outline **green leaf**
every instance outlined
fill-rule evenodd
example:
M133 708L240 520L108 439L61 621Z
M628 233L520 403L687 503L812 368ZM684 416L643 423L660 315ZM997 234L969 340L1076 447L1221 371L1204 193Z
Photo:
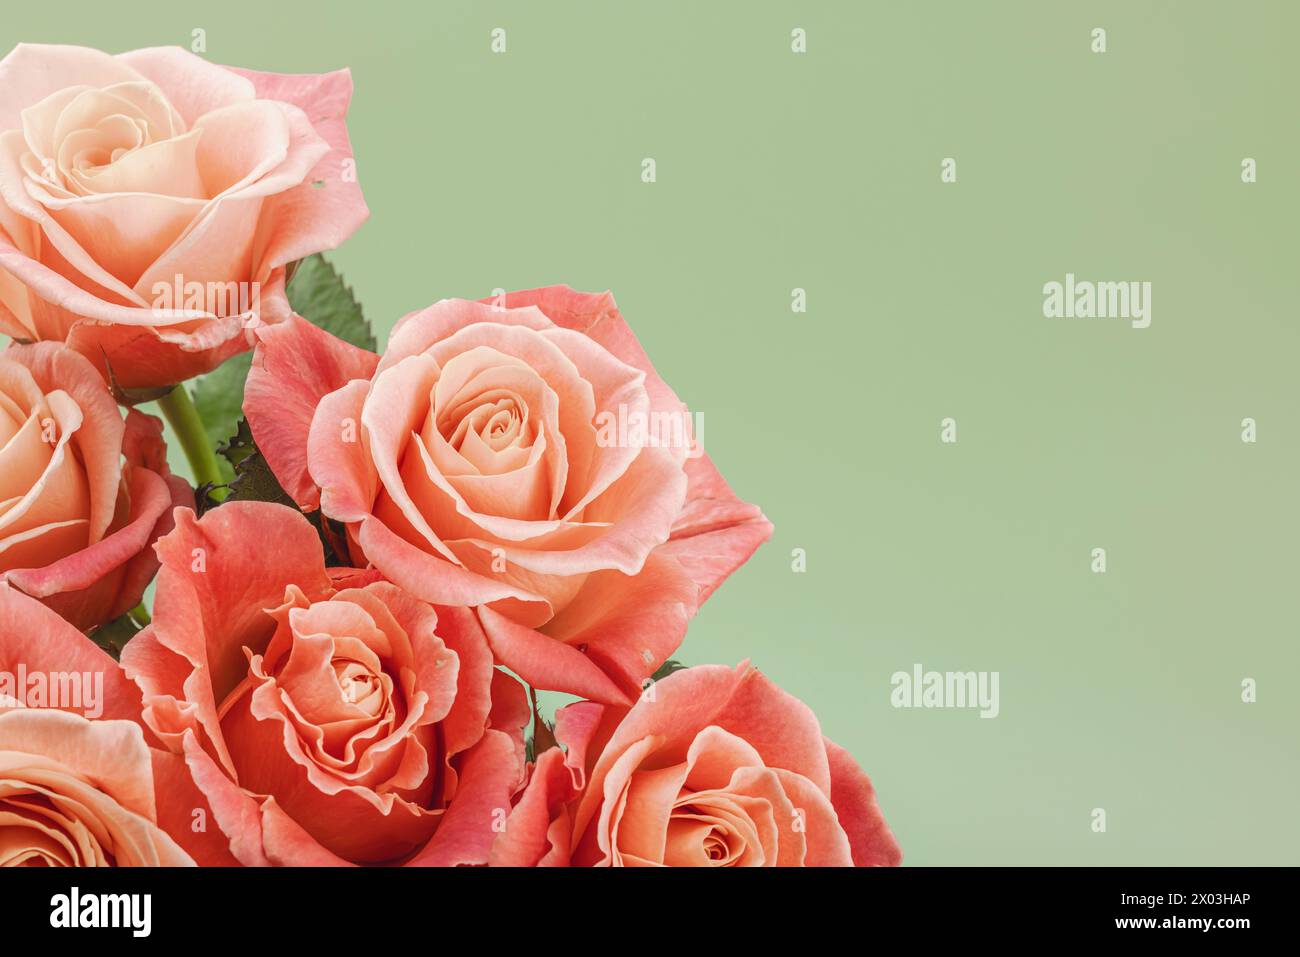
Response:
M318 327L347 342L372 351L376 349L377 342L358 302L342 278L319 253L300 260L287 289L289 301L294 311Z
M232 357L216 369L197 380L193 391L194 404L203 422L209 441L214 448L231 439L235 434L242 417L242 405L245 381L252 362L252 352L247 352ZM234 474L230 473L225 475L227 482Z
M90 638L116 660L120 658L121 651L129 641L142 629L129 613L98 627L90 634Z
M677 671L686 669L690 667L674 659L669 659L662 664L654 673L651 677L653 681L658 681Z
M232 467L232 472L244 460L258 451L254 442L249 425L246 419L240 418L233 433L229 439L217 446L217 453Z
M197 493L201 513L230 501L260 501L276 503L298 510L298 505L283 488L254 441L246 419L240 419L234 436L218 448L218 456L233 469L234 477L229 484L218 489L204 488ZM315 529L321 542L327 566L351 566L352 562L347 544L346 530L342 524L326 517L317 508L304 516Z
M526 737L525 746L525 757L528 764L536 761L538 754L558 745L554 733L554 723L544 719L538 714L533 732Z
M238 446L229 452L224 447L221 454L237 459L234 469L235 477L228 486L229 494L223 501L254 501L273 502L290 506L296 510L298 506L282 487L263 455L251 443L247 446ZM241 430L246 429L246 424L241 419Z
M288 297L294 311L331 334L350 343L374 351L376 340L352 292L332 266L318 253L298 262L289 270ZM218 446L234 437L241 418L245 383L252 359L252 351L232 357L216 369L196 380L193 389L193 399L213 447ZM149 395L133 396L120 389L119 401L145 401L156 396ZM230 481L234 475L223 467L226 480Z

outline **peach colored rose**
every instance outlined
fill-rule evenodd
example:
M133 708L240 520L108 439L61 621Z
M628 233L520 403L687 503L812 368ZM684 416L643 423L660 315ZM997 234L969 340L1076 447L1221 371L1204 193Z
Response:
M212 838L217 828L205 829L211 810L193 784L182 759L151 746L140 722L140 696L116 662L62 619L37 602L0 581L0 753L0 866L166 866L231 864L234 860ZM59 692L71 700L51 700L55 687L70 689Z
M22 44L0 62L0 332L20 340L62 340L105 370L105 362L123 387L163 387L191 377L250 347L247 326L284 319L289 312L284 290L287 265L309 254L336 247L369 215L352 172L352 156L344 120L352 90L349 72L285 77L218 66L179 48L144 49L113 56L88 48Z
M189 485L168 471L160 421L131 409L124 418L102 378L86 358L56 343L37 343L0 350L0 577L50 606L82 630L119 616L137 605L159 565L150 545L171 524L172 506L194 503Z
M92 721L59 711L20 709L0 712L0 866L193 866L194 861L157 825L150 754L139 725L126 721Z
M486 640L468 610L432 608L371 573L326 569L317 535L305 518L291 508L257 501L222 504L199 519L189 510L176 510L176 529L156 546L162 559L153 622L124 648L122 665L143 691L146 724L177 754L183 754L236 858L248 865L412 864L428 865L485 864L495 821L502 818L523 773L523 727L530 713L520 684L494 667Z
M543 753L492 852L493 866L841 866L898 865L902 854L877 805L871 783L847 752L824 739L812 711L746 664L739 667L699 666L679 671L650 686L631 710L582 701L558 711L555 734L568 751L553 747Z
M302 505L346 524L356 564L370 564L407 591L432 603L474 607L498 660L533 685L609 702L627 702L678 645L697 606L769 536L772 528L758 509L737 499L708 459L691 446L688 410L659 378L610 297L555 287L511 294L501 307L451 299L407 316L395 328L382 359L334 339L299 319L261 330L243 406L258 444L286 490Z

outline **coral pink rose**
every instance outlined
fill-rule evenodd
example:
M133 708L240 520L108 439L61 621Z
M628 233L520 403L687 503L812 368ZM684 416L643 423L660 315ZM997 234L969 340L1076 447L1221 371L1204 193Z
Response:
M124 419L107 386L87 359L55 342L11 346L0 353L0 577L45 603L83 630L120 616L137 604L159 566L150 544L171 525L172 506L194 503L189 485L168 471L160 421L131 409Z
M871 782L847 752L823 738L817 720L806 705L776 687L759 672L742 663L741 667L699 666L676 672L651 686L629 711L584 701L558 711L555 735L568 751L553 747L540 755L530 779L493 850L492 863L498 866L841 866L898 865L902 854L876 803Z
M146 723L175 752L183 755L237 858L246 865L482 864L523 772L523 729L529 709L519 682L494 668L489 647L472 614L463 609L434 609L373 574L326 569L316 533L304 517L292 508L266 503L235 501L198 517L178 509L176 529L156 546L162 559L153 622L124 648L122 665L143 691Z
M287 264L342 243L369 215L355 180L345 118L352 87L348 72L287 77L218 66L179 48L144 49L113 56L88 48L23 44L0 62L0 331L19 340L63 340L127 387L165 387L209 370L250 345L247 326L282 320L289 312L284 290Z
M0 582L0 866L166 866L231 864L233 860L214 839L215 825L209 831L210 810L178 757L150 746L140 721L140 696L116 662L57 615L5 584Z
M334 339L299 319L261 330L243 406L258 444L284 487L302 505L346 524L356 563L369 563L412 594L436 604L474 606L497 659L534 686L627 704L648 676L676 649L696 608L772 531L759 509L736 498L707 457L692 447L687 409L657 375L608 294L589 294L555 287L511 294L500 305L448 300L407 316L395 328L382 359Z

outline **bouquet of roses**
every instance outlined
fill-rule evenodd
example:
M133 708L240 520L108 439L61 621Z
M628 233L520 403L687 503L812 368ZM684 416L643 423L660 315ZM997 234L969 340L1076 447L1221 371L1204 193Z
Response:
M352 89L349 73L291 77L216 66L181 49L149 49L113 56L86 48L21 45L0 62L0 331L13 340L0 354L0 863L64 865L894 865L901 857L866 776L847 752L825 739L812 712L749 665L680 667L673 659L699 607L772 531L760 509L737 498L696 441L688 410L654 369L610 296L551 286L477 301L443 300L401 319L380 352L355 300L320 252L338 246L367 218L345 122ZM137 407L156 400L191 464L195 486L169 471L161 421ZM536 703L538 689L575 696L547 722Z

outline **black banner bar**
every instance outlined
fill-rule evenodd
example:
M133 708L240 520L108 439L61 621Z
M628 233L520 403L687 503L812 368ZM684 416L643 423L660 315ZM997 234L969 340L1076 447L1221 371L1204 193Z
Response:
M1201 939L1226 947L1257 931L1284 933L1293 924L1294 869L1176 868L1116 869L1046 868L905 868L893 870L666 870L360 869L16 870L0 873L0 907L8 943L36 936L55 941L77 935L82 943L193 945L210 934L255 940L265 933L290 942L366 946L365 935L379 932L384 947L409 936L415 942L474 937L476 926L493 936L513 927L523 944L545 945L547 931L560 935L552 943L602 940L603 932L675 933L725 922L727 939L761 938L779 930L802 935L818 948L844 932L869 942L876 932L892 934L910 927L928 943L949 939L979 941L1108 937L1178 946Z

